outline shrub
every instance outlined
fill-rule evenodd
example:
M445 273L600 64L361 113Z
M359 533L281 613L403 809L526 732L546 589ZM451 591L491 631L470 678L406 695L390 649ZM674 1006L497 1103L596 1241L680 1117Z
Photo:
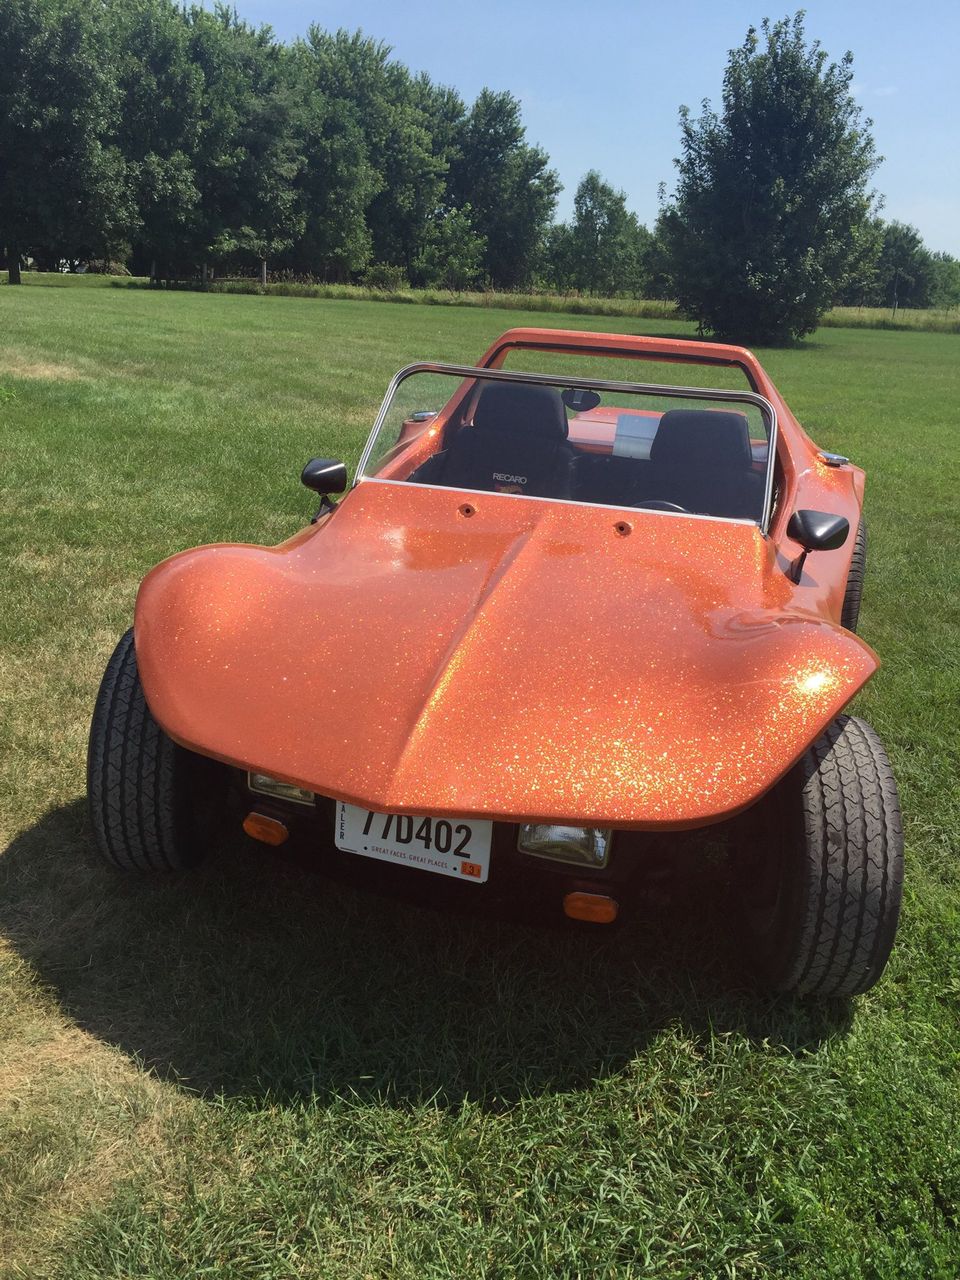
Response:
M368 266L361 278L362 284L368 288L384 292L393 293L408 287L408 282L404 269L397 265L385 263L375 263Z
M96 259L86 262L86 273L94 274L125 277L131 276L129 269L121 262L102 259Z

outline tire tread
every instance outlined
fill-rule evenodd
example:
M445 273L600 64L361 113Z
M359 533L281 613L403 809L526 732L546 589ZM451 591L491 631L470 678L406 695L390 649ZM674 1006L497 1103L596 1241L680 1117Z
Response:
M178 834L178 808L183 806L177 756L180 749L168 738L149 712L138 674L132 629L122 637L106 668L94 710L88 749L88 805L95 839L102 856L114 866L131 871L174 871L193 861Z
M871 987L881 974L891 948L899 913L902 877L902 820L893 773L879 738L866 722L847 716L838 718L807 752L800 765L803 779L801 798L807 881L818 889L808 895L793 961L780 984L782 989L823 997L855 995Z

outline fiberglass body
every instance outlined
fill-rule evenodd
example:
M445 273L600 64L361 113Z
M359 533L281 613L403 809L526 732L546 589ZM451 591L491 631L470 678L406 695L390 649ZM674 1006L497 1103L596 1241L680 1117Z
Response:
M281 546L220 545L183 552L155 568L141 584L134 625L137 661L148 708L171 739L194 752L371 810L642 829L703 827L751 806L780 779L878 667L871 648L839 624L854 541L810 555L797 573L802 547L787 534L789 515L800 507L837 514L857 528L863 495L863 473L848 463L827 465L750 352L718 344L548 330L510 330L488 350L479 367L497 369L510 351L593 354L740 368L752 390L776 409L777 428L768 528L759 523L397 482L390 464L359 482L331 512ZM431 446L426 432L410 442L421 453Z

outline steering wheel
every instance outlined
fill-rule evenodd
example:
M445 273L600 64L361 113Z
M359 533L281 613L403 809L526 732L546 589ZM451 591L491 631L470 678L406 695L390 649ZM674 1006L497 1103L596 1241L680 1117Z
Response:
M664 500L656 499L650 499L648 500L642 500L631 504L633 508L661 511L666 511L689 514L688 509L676 503Z

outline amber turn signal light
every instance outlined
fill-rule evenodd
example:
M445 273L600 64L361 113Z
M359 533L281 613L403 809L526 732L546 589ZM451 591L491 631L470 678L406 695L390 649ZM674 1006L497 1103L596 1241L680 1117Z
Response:
M605 895L582 892L572 892L565 895L563 903L565 914L573 919L603 924L611 923L616 919L618 912L618 905L615 900Z
M289 837L289 830L283 822L275 818L253 811L244 820L242 826L247 835L263 843L273 846L278 846L284 843Z

